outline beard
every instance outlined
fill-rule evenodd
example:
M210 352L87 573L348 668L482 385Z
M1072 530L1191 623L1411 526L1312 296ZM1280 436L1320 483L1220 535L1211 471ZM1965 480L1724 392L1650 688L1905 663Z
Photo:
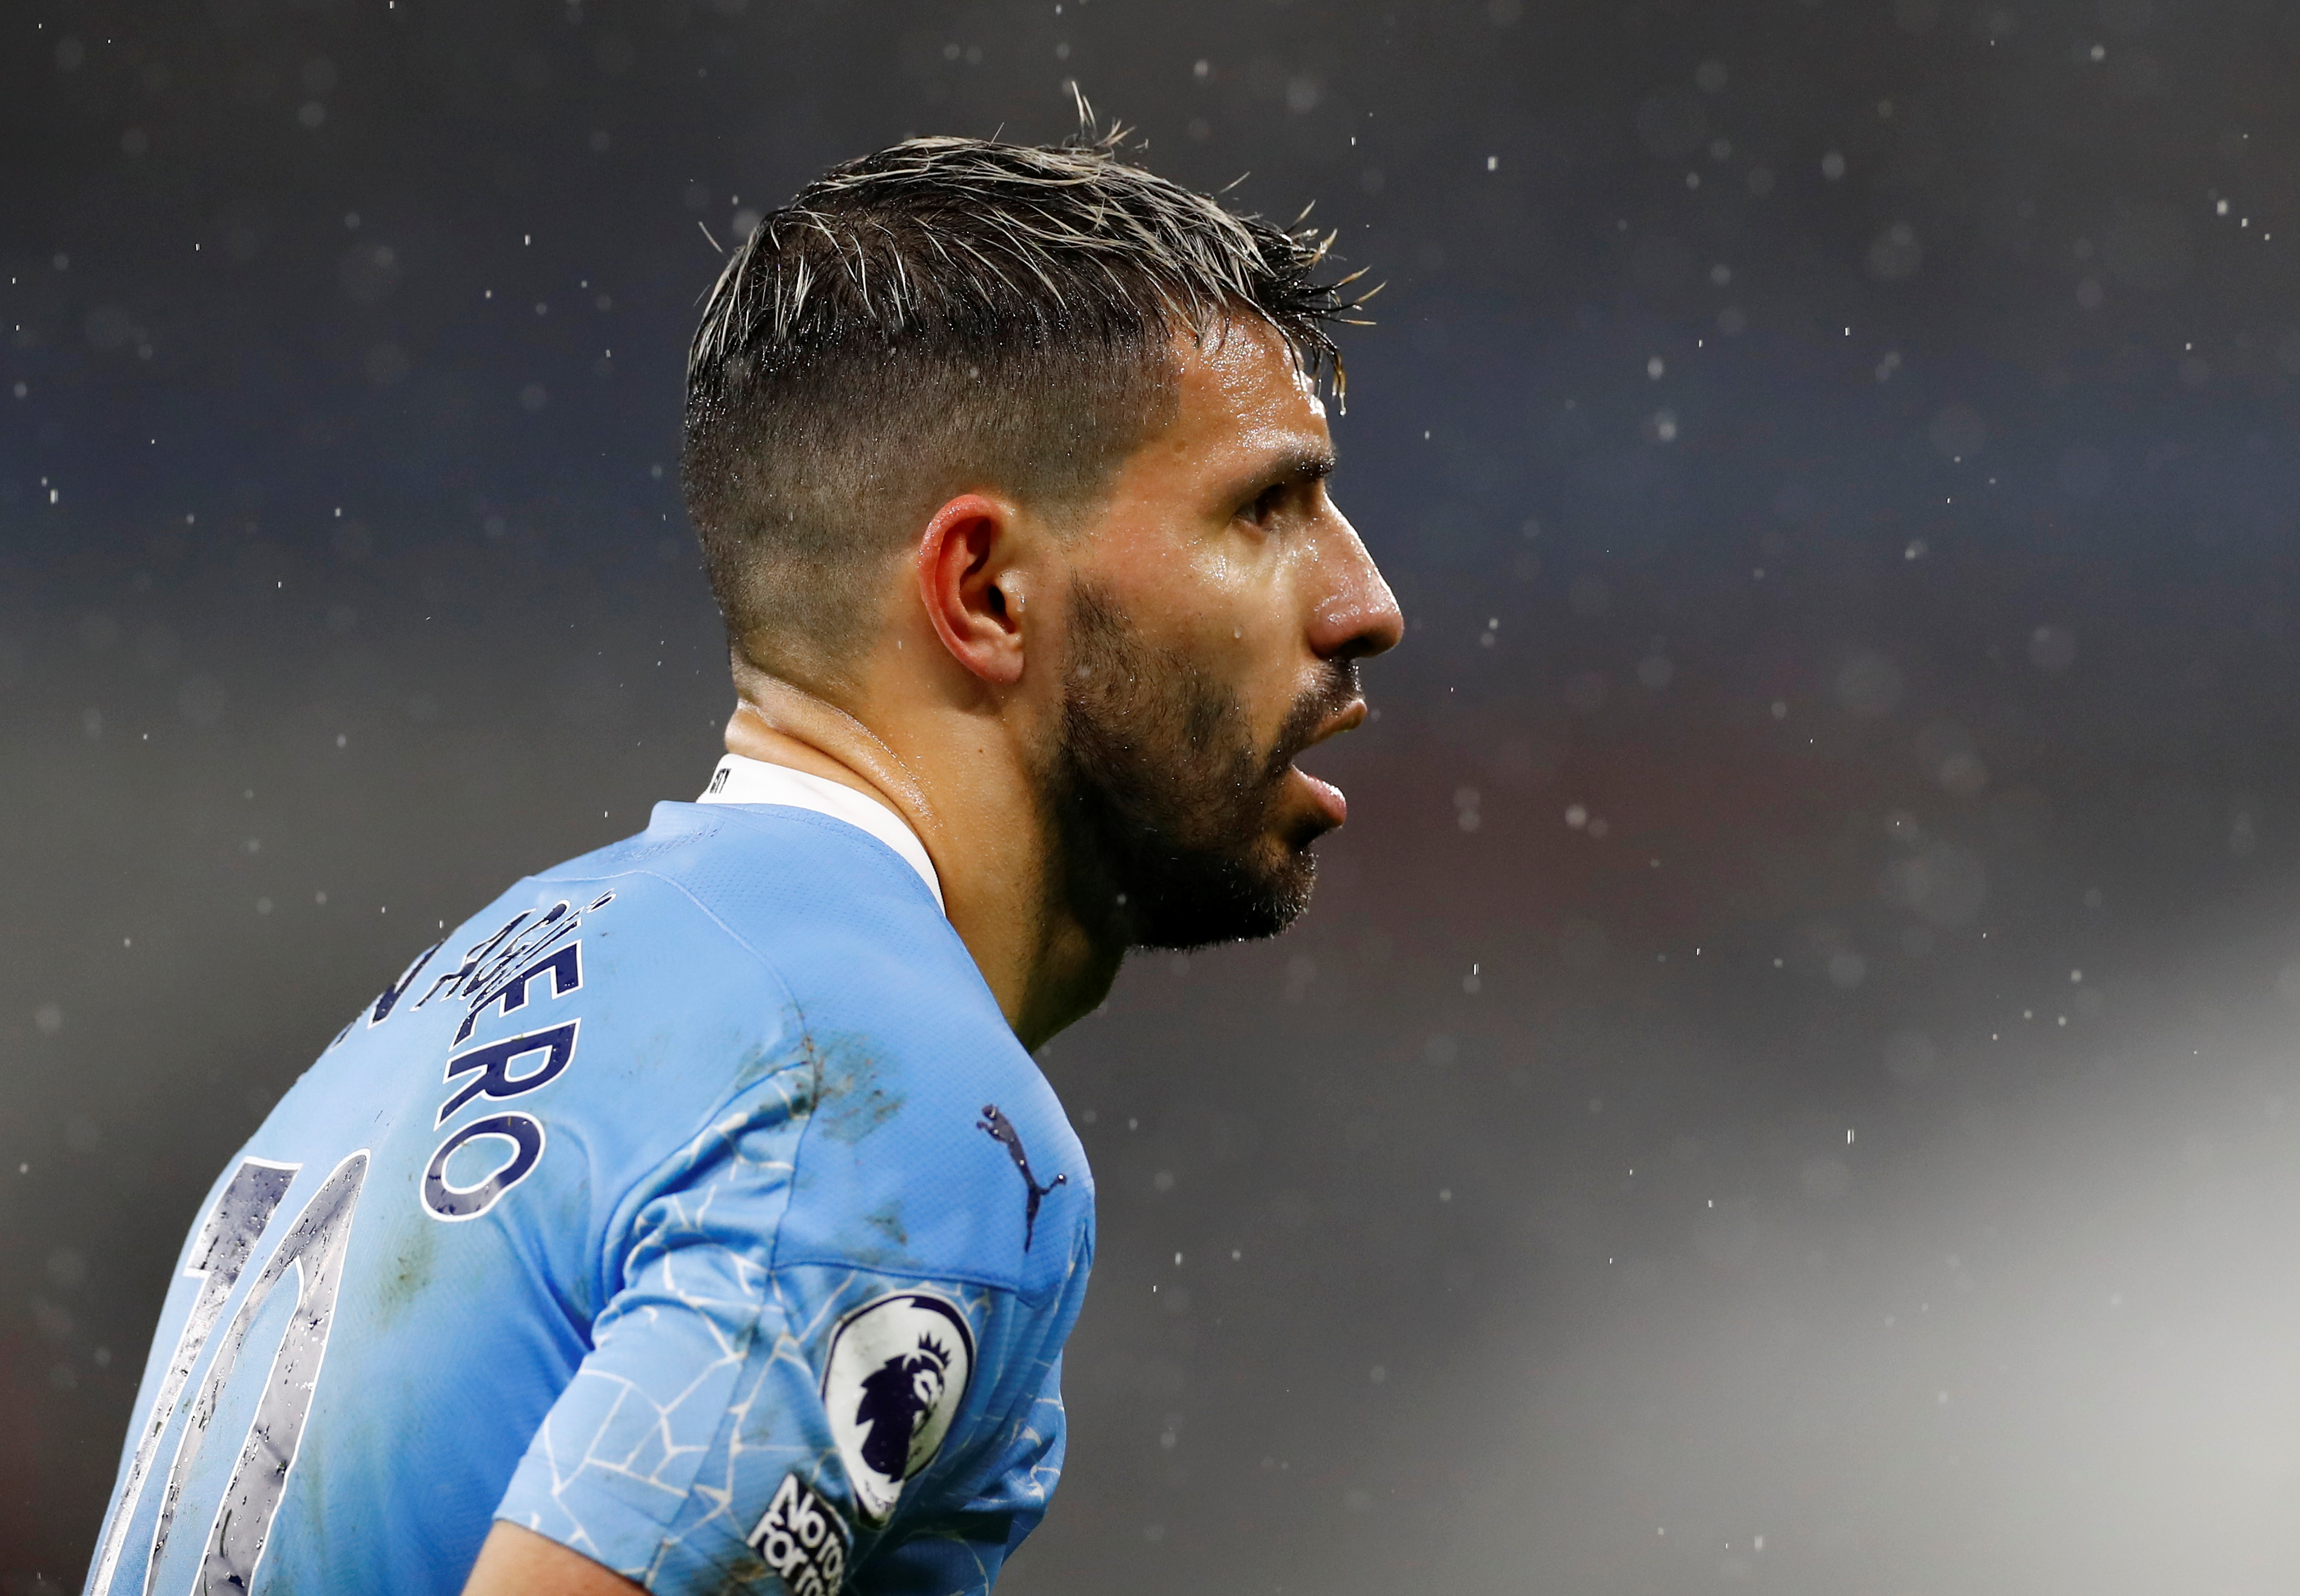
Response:
M1068 912L1105 945L1180 949L1274 935L1296 919L1310 901L1317 865L1309 845L1328 826L1314 811L1279 819L1290 763L1327 720L1360 694L1354 663L1333 661L1324 680L1296 701L1270 746L1257 745L1245 706L1229 686L1208 677L1189 657L1145 644L1106 588L1079 581L1069 594L1071 637L1060 736L1041 778L1055 844L1052 889Z

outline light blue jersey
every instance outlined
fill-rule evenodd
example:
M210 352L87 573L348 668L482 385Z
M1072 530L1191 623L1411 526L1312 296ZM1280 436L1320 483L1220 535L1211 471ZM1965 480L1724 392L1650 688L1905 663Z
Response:
M730 760L706 804L660 804L646 832L521 884L414 961L320 1057L214 1185L168 1293L88 1587L92 1596L456 1592L496 1517L534 1529L659 1592L982 1592L1045 1509L1064 1453L1059 1354L1080 1305L1093 1251L1093 1189L1079 1140L940 910L930 863L907 828L856 794L810 797L790 773Z

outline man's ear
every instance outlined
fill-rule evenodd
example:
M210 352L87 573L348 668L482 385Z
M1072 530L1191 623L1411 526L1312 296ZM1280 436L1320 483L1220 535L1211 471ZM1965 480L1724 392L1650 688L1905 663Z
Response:
M929 522L918 545L915 566L921 602L941 641L954 659L985 683L1004 686L1019 680L1023 669L1022 613L1027 583L1019 566L1018 511L1011 503L982 494L968 493L944 503Z

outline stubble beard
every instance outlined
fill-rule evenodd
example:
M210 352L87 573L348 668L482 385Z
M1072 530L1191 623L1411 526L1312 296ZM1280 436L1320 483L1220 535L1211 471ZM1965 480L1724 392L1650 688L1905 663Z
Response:
M1079 580L1069 593L1069 652L1059 738L1041 779L1054 845L1050 889L1061 908L1103 946L1183 949L1275 935L1301 915L1312 895L1317 864L1308 846L1327 827L1312 813L1276 823L1291 761L1324 722L1359 695L1354 663L1336 661L1326 679L1298 700L1267 750L1256 744L1246 711L1232 688L1209 677L1187 656L1146 644L1107 588Z

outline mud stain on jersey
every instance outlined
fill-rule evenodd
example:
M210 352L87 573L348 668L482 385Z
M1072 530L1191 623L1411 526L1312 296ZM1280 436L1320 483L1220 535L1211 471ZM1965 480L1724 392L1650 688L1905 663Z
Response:
M856 1143L885 1125L904 1107L905 1096L883 1084L879 1061L864 1038L846 1034L812 1034L807 1042L814 1055L818 1086L814 1112L822 1135L849 1144Z
M897 1249L906 1249L908 1245L907 1230L903 1222L901 1204L898 1198L862 1216L863 1223L872 1230L884 1236Z
M374 1291L378 1325L387 1326L407 1311L430 1283L436 1268L438 1244L443 1229L438 1225L419 1222L404 1230L396 1253L386 1266Z
M763 1561L746 1550L746 1554L729 1567L723 1579L713 1590L712 1596L746 1596L770 1588L766 1582L774 1576L773 1572Z
M789 1046L788 1039L798 1031L794 1017L787 1013L783 1033L751 1043L738 1060L731 1076L731 1085L738 1094L759 1083L793 1068L804 1059Z
M780 1411L771 1393L775 1387L776 1373L771 1368L761 1376L755 1389L758 1397L746 1404L739 1423L739 1434L742 1445L747 1448L763 1448L773 1444L779 1434L777 1421ZM776 1332L762 1326L754 1329L753 1334L762 1337L773 1337Z

